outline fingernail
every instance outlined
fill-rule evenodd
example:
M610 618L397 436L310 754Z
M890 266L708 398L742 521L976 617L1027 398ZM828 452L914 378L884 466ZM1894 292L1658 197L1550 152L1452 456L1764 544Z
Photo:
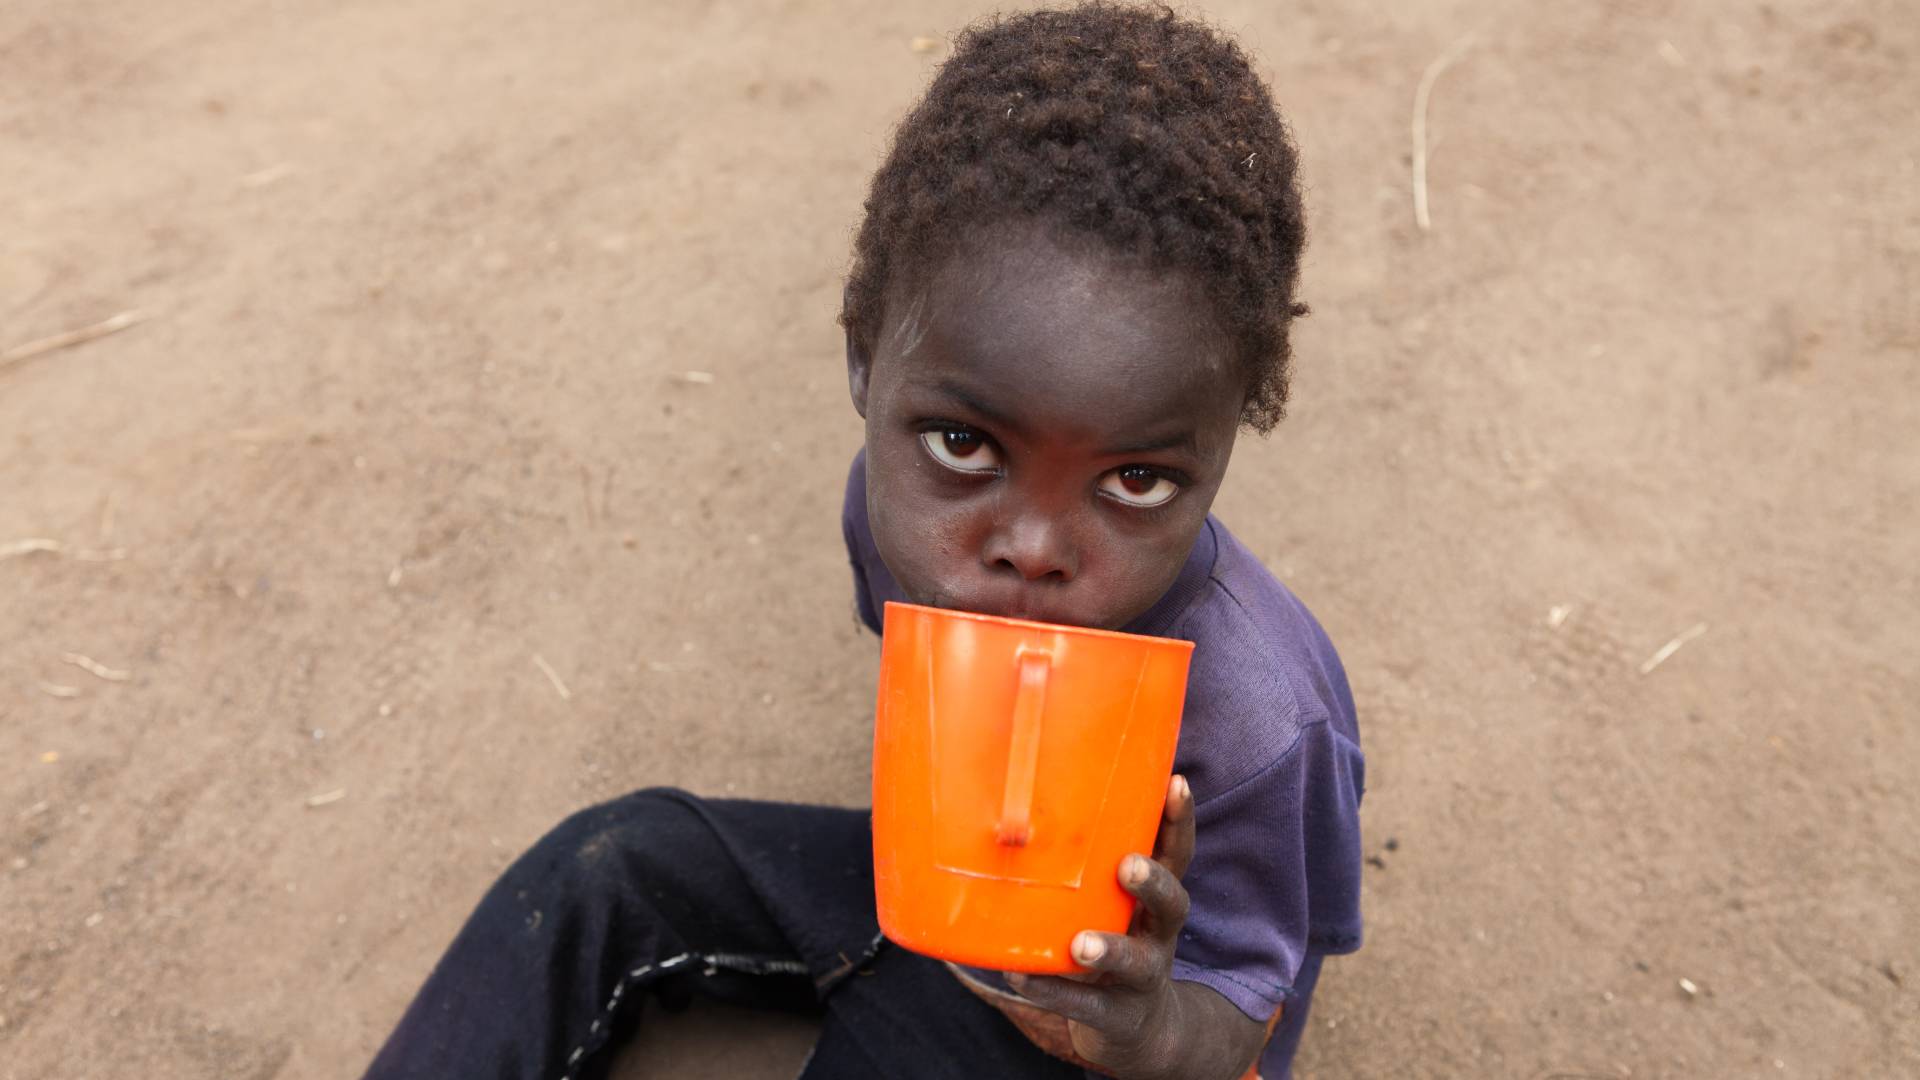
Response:
M1191 795L1190 787L1183 775L1175 778L1176 790L1176 798L1185 801L1190 799Z
M1099 961L1104 955L1106 951L1106 946L1103 940L1094 935L1082 933L1076 943L1076 952L1081 963L1093 963Z
M1024 989L1027 983L1027 978L1025 974L1019 973L1007 973L1005 977L1008 985L1017 991Z
M1145 882L1149 876L1149 869L1145 859L1137 855L1129 856L1125 870L1129 883L1137 885Z

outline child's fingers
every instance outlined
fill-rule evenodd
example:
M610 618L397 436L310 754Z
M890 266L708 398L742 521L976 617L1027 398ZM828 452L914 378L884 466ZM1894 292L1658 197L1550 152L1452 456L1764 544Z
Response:
M1160 828L1156 839L1155 858L1170 871L1176 879L1182 878L1191 862L1195 845L1194 809L1190 787L1183 776L1175 775L1170 780Z
M1138 991L1151 990L1169 975L1170 960L1166 944L1148 938L1086 931L1077 935L1073 943L1073 959L1094 973L1106 976L1108 982Z
M1172 871L1163 863L1136 855L1128 855L1122 862L1119 872L1120 885L1140 902L1143 918L1138 924L1151 938L1169 944L1173 943L1188 914L1190 900L1189 895Z
M1049 1011L1104 1032L1124 1032L1137 1025L1140 1018L1134 1015L1136 995L1116 992L1108 988L1050 976L1009 974L1008 982L1022 997Z

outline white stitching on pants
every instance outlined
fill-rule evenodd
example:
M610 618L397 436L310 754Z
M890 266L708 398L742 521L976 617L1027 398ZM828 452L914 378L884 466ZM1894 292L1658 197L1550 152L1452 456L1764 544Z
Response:
M724 970L756 975L775 974L809 974L809 968L802 962L778 957L759 957L745 954L721 953L702 955L683 953L654 964L643 965L630 971L617 982L601 1016L593 1021L589 1029L589 1037L599 1034L602 1025L611 1027L609 1014L617 1007L629 982L646 979L655 975L662 975L698 960L703 964L705 976ZM589 1046L583 1042L569 1054L561 1080L573 1080L572 1068L586 1055Z

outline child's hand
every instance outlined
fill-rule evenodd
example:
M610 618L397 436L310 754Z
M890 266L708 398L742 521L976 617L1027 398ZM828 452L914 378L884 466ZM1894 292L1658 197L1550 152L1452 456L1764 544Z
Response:
M1198 983L1174 983L1170 977L1176 944L1189 910L1189 895L1180 882L1191 860L1196 842L1192 793L1183 776L1171 779L1152 861L1135 853L1121 860L1119 883L1140 902L1130 933L1123 936L1084 930L1072 943L1074 957L1090 974L1061 977L1009 975L1009 983L1028 1000L1066 1018L1075 1054L1111 1075L1126 1080L1166 1077L1239 1077L1259 1047L1265 1029L1217 993Z

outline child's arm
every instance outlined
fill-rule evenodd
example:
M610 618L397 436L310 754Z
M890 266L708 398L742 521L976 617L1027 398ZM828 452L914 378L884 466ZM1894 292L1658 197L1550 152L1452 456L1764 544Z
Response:
M1194 808L1191 791L1183 777L1175 777L1170 785L1154 860L1129 855L1119 870L1120 883L1141 902L1131 933L1124 936L1083 931L1074 941L1075 959L1096 974L1082 977L1008 976L1009 984L1033 1002L1067 1018L1075 1053L1119 1080L1156 1080L1164 1078L1237 1080L1263 1045L1267 1029L1217 992L1201 984L1170 979L1176 943L1187 916L1189 897L1180 880L1193 856L1195 841Z

